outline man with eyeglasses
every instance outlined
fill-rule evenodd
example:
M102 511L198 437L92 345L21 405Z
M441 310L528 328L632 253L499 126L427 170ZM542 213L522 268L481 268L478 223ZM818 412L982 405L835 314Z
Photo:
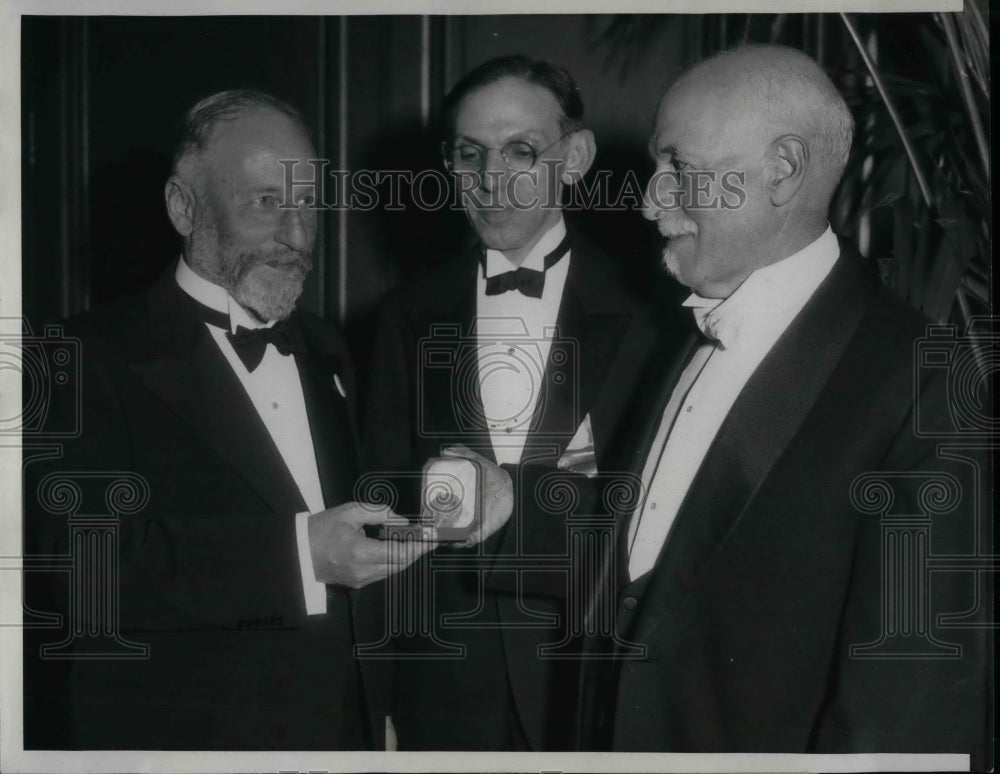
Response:
M545 512L531 487L520 490L521 469L527 464L550 471L571 470L595 477L645 361L660 341L651 311L637 301L620 276L616 264L567 224L560 205L568 188L586 174L595 157L595 137L582 125L583 105L577 86L565 70L518 55L489 60L462 79L443 100L444 158L478 243L389 298L382 312L376 341L365 445L366 466L372 471L419 471L426 460L447 453L476 459L483 467L485 503L482 528L460 547L443 547L426 559L434 569L431 620L437 638L465 649L461 657L431 658L441 652L431 638L399 638L394 718L400 749L535 750L570 748L577 670L575 660L546 659L537 649L567 637L564 603L535 591L546 584L566 596L566 573L516 570L528 547L522 540L533 523L547 523L563 535L564 517ZM442 567L468 556L465 570Z

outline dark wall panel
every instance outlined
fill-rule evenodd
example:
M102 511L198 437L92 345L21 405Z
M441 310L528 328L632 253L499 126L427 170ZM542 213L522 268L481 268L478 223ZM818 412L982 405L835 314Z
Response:
M179 243L165 215L162 189L169 170L171 153L183 112L200 97L225 88L250 87L267 90L296 104L314 126L319 112L318 67L320 56L316 20L305 17L94 17L72 20L28 17L23 20L24 131L38 155L55 158L25 175L25 258L30 258L30 231L44 226L36 211L49 193L56 193L61 207L79 210L84 222L68 246L70 262L82 268L76 281L90 284L85 299L72 297L66 311L79 311L80 303L99 304L146 285L179 253ZM58 289L39 287L32 302L39 317L62 311L65 305L55 298ZM71 86L56 93L40 74L51 51L56 50L57 71ZM60 134L74 121L82 122L82 131L72 139L72 155L60 154ZM59 180L82 174L82 190L67 189ZM63 121L48 120L54 104L63 104Z

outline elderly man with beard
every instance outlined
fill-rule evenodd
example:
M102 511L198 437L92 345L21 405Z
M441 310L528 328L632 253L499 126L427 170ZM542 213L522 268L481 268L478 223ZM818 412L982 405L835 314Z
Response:
M66 443L61 460L27 467L28 547L36 554L66 555L68 531L66 517L51 515L35 497L46 472L81 481L81 513L106 513L103 485L116 474L138 475L148 488L148 504L119 521L118 645L104 651L104 658L85 658L86 638L69 636L70 648L49 648L38 660L39 646L60 641L59 632L26 639L25 746L128 749L369 749L383 746L384 721L378 714L378 675L354 658L355 637L380 631L380 613L357 590L403 564L393 545L366 538L362 526L386 519L386 511L350 502L358 469L353 380L346 347L335 328L295 307L311 265L318 217L307 198L286 201L284 161L304 162L316 155L308 132L295 108L260 92L232 91L211 95L190 109L165 193L168 216L184 243L182 258L146 292L67 323L67 334L80 338L82 365L79 382L56 389L52 418L74 409L74 395L82 395L82 434ZM86 619L86 609L67 609L65 579L42 573L27 576L28 604L35 610L60 612L77 633L105 623ZM128 643L148 646L146 657L127 658L141 652Z

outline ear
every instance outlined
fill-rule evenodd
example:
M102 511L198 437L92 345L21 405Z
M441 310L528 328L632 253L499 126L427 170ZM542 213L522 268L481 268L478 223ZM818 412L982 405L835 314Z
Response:
M781 207L791 201L803 185L809 162L809 148L804 139L796 135L782 135L771 144L771 151L767 167L771 203Z
M566 154L561 179L567 185L573 185L583 178L593 163L596 153L596 145L593 133L585 128L575 132L568 138L569 148Z
M176 231L183 237L187 237L191 234L193 227L195 200L194 193L189 184L176 175L172 175L166 183L164 192L167 211L168 216Z

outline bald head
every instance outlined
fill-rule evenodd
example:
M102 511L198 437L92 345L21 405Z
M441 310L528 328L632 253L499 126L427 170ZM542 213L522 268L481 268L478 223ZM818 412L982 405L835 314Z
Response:
M671 90L694 89L703 99L716 101L719 110L729 115L730 139L736 148L744 146L750 138L767 141L780 135L789 134L800 136L808 146L810 170L802 188L825 210L847 162L853 134L853 118L843 98L820 66L801 51L787 47L767 45L749 45L721 53L701 62L683 74Z
M657 168L648 188L644 216L657 222L660 233L668 240L662 257L669 273L704 297L727 298L753 271L798 252L819 237L827 227L829 205L844 168L850 148L853 123L846 105L819 65L799 51L774 46L747 46L706 59L682 75L660 102L650 146Z

